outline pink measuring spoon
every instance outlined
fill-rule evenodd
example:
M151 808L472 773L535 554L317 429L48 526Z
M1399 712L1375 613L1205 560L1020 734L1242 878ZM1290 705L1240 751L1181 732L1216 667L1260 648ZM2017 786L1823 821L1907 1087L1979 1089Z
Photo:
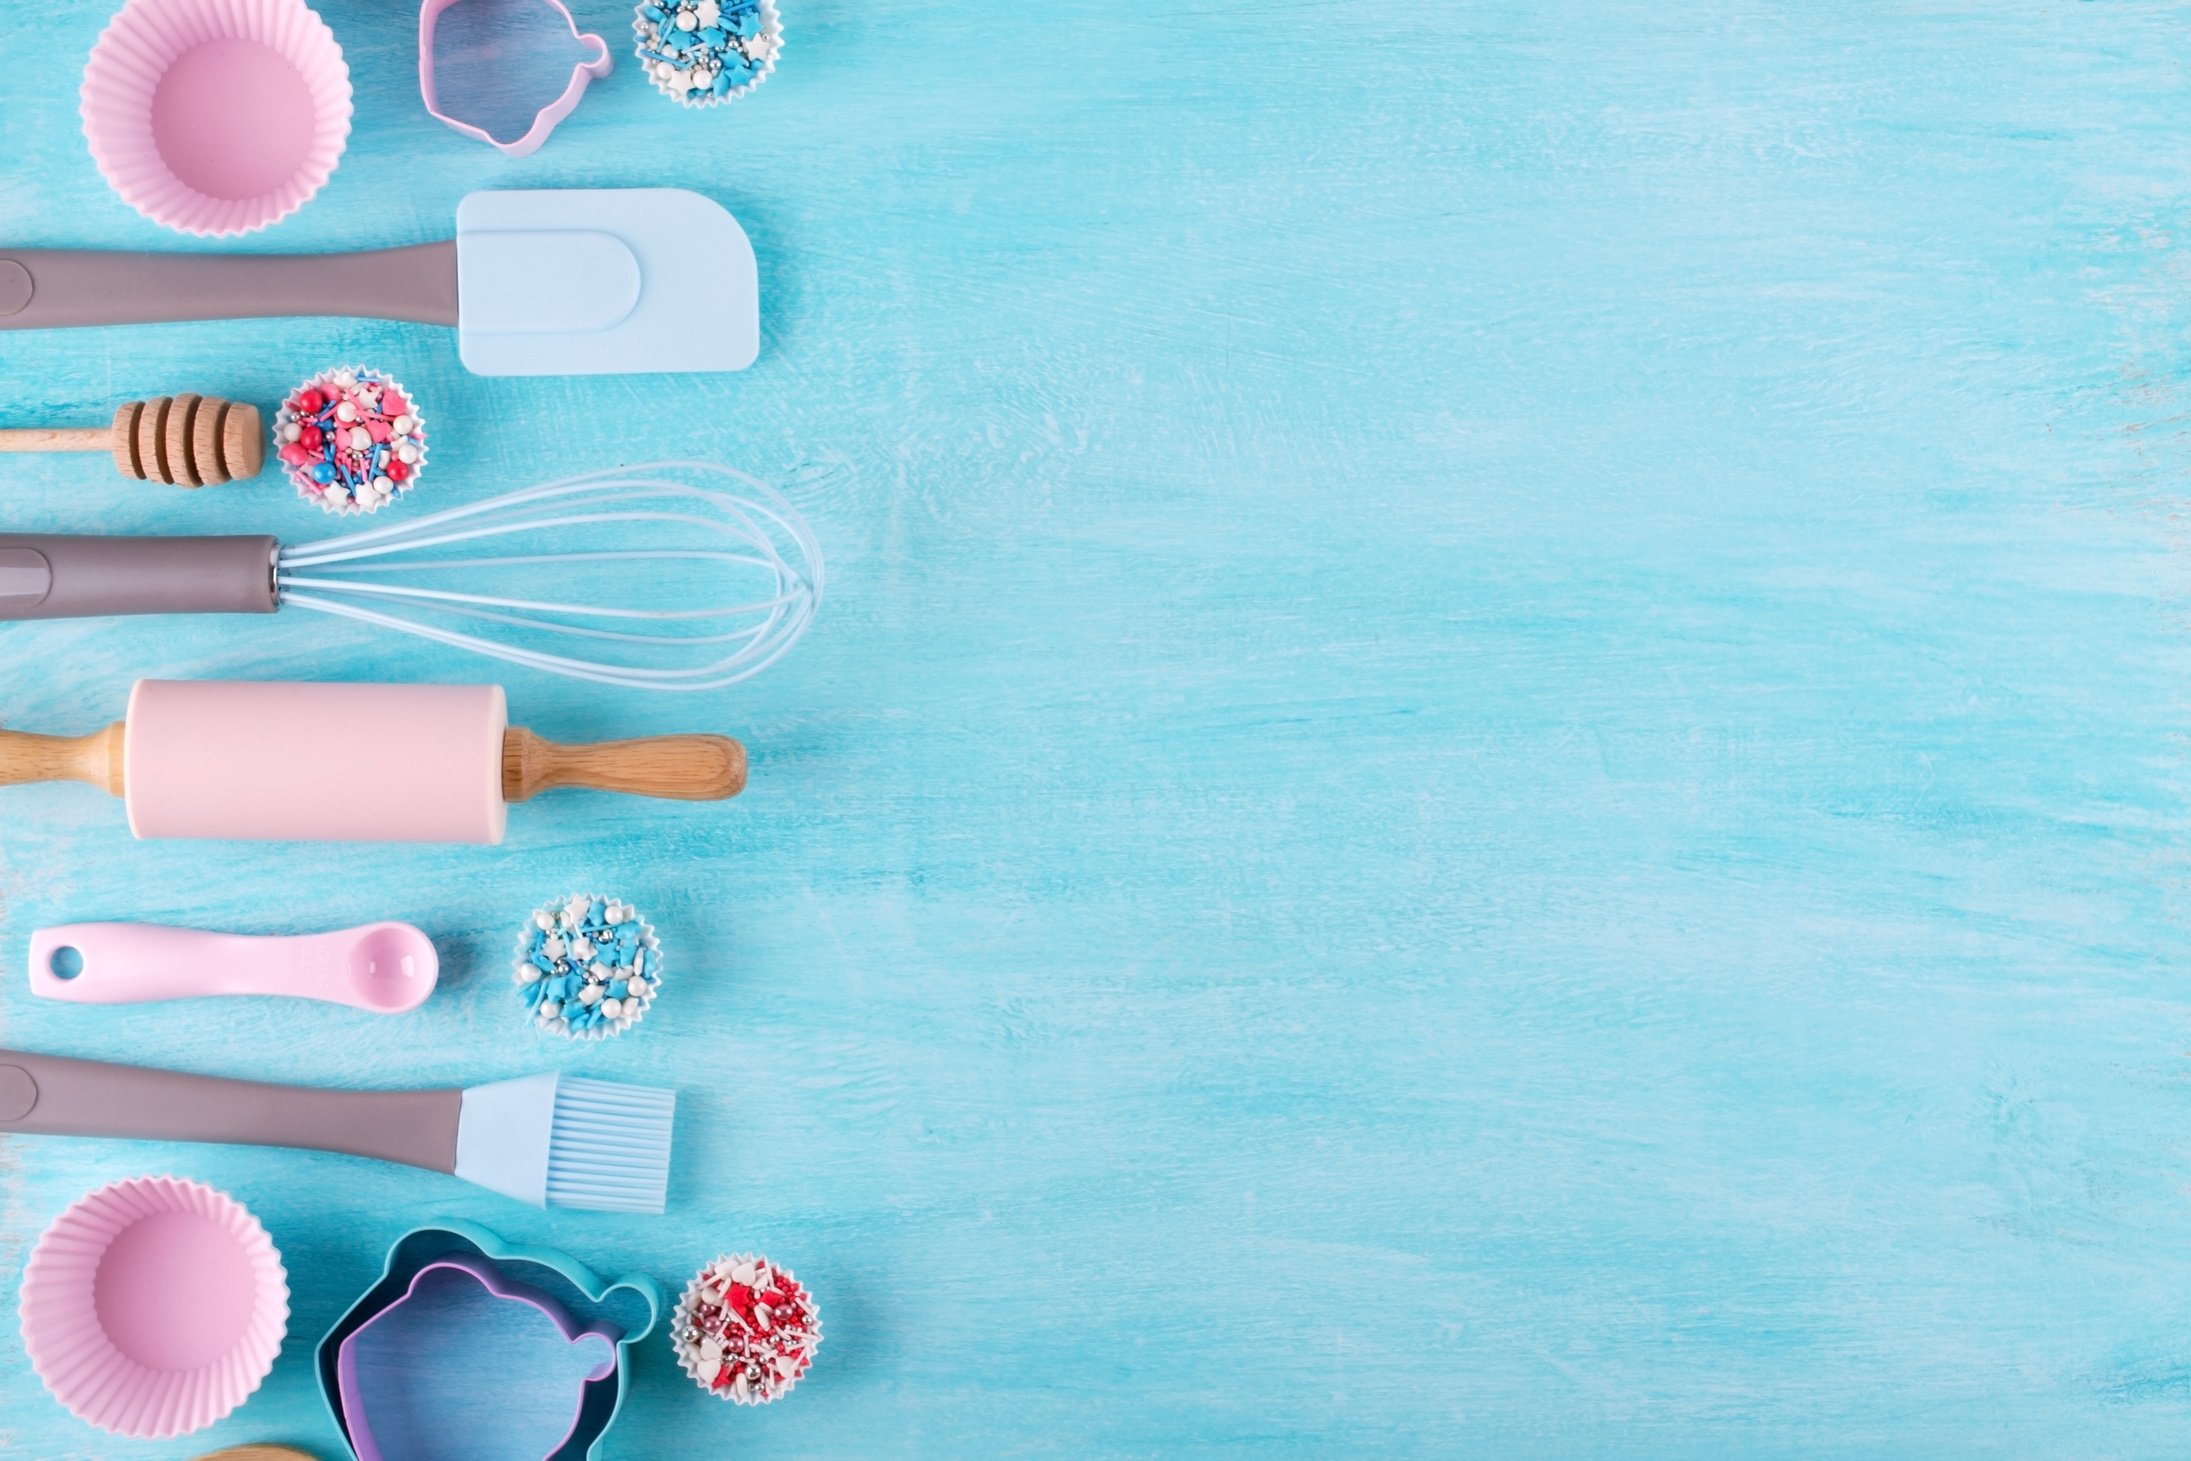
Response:
M429 938L416 927L401 922L381 922L316 935L252 936L129 923L84 923L37 930L30 942L29 969L32 992L47 998L89 1004L136 1003L215 995L275 995L322 1000L387 1015L414 1010L431 994L438 976L438 956Z

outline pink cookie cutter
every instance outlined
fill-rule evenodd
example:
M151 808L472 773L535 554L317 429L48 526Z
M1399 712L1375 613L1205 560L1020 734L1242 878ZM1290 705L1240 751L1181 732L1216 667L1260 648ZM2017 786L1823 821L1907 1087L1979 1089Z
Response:
M574 66L568 83L559 97L538 112L526 134L513 141L501 141L484 129L443 112L438 104L434 73L434 36L439 15L462 0L422 0L419 24L419 80L422 99L429 114L454 130L485 142L511 157L527 156L538 149L556 126L575 109L590 82L608 74L612 64L609 45L599 34L581 32L570 10L559 0L540 0L564 19L571 36L594 51L593 57Z

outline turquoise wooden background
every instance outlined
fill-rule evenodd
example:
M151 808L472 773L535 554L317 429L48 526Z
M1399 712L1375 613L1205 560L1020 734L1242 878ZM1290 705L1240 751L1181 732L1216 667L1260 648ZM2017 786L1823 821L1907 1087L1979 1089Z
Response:
M2187 761L2191 10L2141 3L1182 5L789 2L779 75L730 112L681 114L624 65L535 158L512 164L426 120L412 90L408 4L325 0L359 86L358 128L331 187L251 247L307 249L429 240L474 186L649 182L704 188L744 219L763 261L764 355L738 378L470 380L443 333L361 323L272 322L0 337L0 420L97 419L119 397L185 387L267 401L311 369L354 357L394 370L436 411L432 496L446 504L583 465L702 452L781 479L822 534L832 592L802 648L760 681L712 697L635 701L510 674L518 718L567 737L720 726L750 740L753 789L725 809L568 796L525 809L502 851L132 844L116 807L81 786L0 795L0 1037L27 1048L330 1083L464 1082L553 1064L684 1088L672 1212L659 1221L531 1212L449 1181L345 1160L226 1150L0 1140L0 1292L52 1214L100 1180L158 1170L214 1181L264 1216L295 1278L293 1342L260 1395L216 1431L169 1446L115 1444L50 1404L0 1324L0 1450L13 1457L174 1456L262 1437L330 1448L307 1352L406 1226L451 1213L672 1284L719 1249L763 1249L819 1291L829 1340L799 1393L765 1412L706 1402L650 1347L615 1455L1158 1454L2176 1455L2191 1421L2191 1069L2180 970L2191 906ZM288 931L407 916L444 941L452 985L409 1021L245 1002L96 1011L32 1003L14 966L33 926L103 916ZM135 674L474 678L467 661L288 616L270 623L80 624L0 629L0 716L23 729L84 730L115 715ZM0 9L0 235L17 242L158 247L172 242L105 192L77 135L74 89L104 3ZM513 919L579 885L621 891L660 925L675 981L637 1036L589 1052L542 1047L514 1023L502 967ZM0 519L24 527L317 531L323 519L268 485L183 494L120 481L99 460L15 460L0 469ZM588 0L581 18L620 39L624 10Z

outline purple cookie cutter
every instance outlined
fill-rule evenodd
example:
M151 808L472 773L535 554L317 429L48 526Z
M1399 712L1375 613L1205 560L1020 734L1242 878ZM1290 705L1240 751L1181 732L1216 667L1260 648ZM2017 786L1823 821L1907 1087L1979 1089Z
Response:
M384 1461L383 1441L376 1440L371 1424L371 1387L360 1373L360 1355L384 1326L401 1337L401 1319L407 1305L432 1303L422 1292L447 1280L436 1275L456 1275L474 1282L492 1299L527 1307L546 1317L567 1345L597 1345L601 1356L578 1384L564 1391L561 1398L570 1404L570 1417L545 1455L588 1454L591 1447L572 1447L587 1422L586 1388L617 1373L626 1336L616 1326L600 1321L581 1326L554 1297L508 1278L492 1260L466 1253L454 1253L419 1266L402 1293L340 1340L336 1360L342 1423L358 1461ZM441 1340L450 1353L431 1356L436 1365L475 1366L492 1359L463 1350L476 1348L477 1339L460 1332L444 1332ZM529 1396L519 1387L507 1399L528 1410L550 1411L556 1404L544 1388ZM479 1454L465 1438L445 1435L455 1454Z
M608 75L612 64L609 45L599 34L581 32L575 19L562 0L539 0L562 17L572 37L593 50L593 57L574 66L568 83L560 96L538 112L524 136L505 143L478 126L463 121L440 110L434 76L434 36L439 15L462 0L422 0L419 23L419 81L422 98L429 114L458 132L488 143L510 157L523 157L539 149L554 128L575 109L590 81Z

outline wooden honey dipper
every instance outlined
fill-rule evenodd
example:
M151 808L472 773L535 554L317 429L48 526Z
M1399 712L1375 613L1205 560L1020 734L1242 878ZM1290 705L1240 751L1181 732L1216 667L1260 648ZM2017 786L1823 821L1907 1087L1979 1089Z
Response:
M194 488L257 475L264 463L265 435L259 410L252 405L186 393L123 403L109 427L0 429L0 452L111 451L118 469L126 476Z

